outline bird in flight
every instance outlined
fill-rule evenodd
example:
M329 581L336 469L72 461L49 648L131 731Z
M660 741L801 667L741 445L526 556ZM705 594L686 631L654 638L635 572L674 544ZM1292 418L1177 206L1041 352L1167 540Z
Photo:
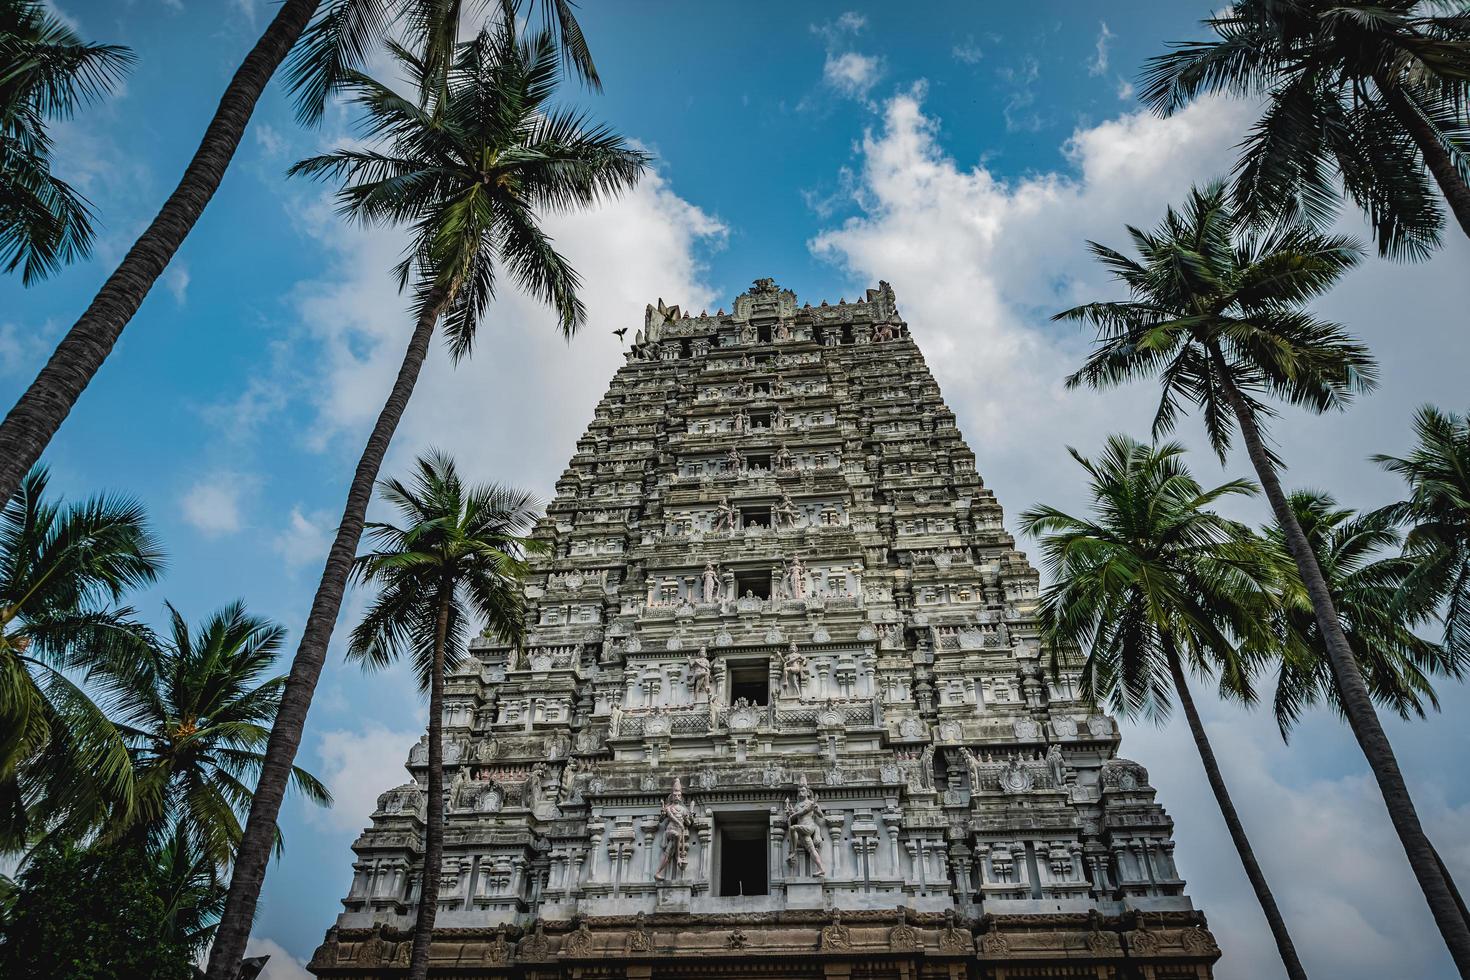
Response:
M612 333L619 337L620 343L624 342L624 338L628 328L624 327L619 329L613 330Z

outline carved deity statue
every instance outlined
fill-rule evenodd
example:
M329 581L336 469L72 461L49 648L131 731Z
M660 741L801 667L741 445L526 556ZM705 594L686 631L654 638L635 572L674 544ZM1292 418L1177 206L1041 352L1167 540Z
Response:
M736 510L726 495L716 509L713 527L714 531L731 531L736 529L738 519Z
M1052 744L1047 753L1046 760L1052 777L1054 789L1066 789L1066 763L1059 745Z
M707 652L707 647L702 645L690 662L689 684L693 695L696 699L700 694L708 694L710 689L711 667Z
M706 605L719 601L720 579L719 574L713 562L707 562L702 575L702 600Z
M788 799L786 806L786 821L790 851L788 858L788 866L795 867L798 853L803 851L808 855L815 877L825 877L825 868L820 856L819 845L822 839L821 821L825 819L826 815L810 789L804 774L797 785L797 799L794 806Z
M737 433L743 433L749 430L750 426L750 417L747 411L742 407L738 409L733 418L733 431Z
M609 734L614 737L619 735L624 711L620 704L614 703L610 710L610 729Z
M784 489L780 496L780 501L775 509L778 526L793 527L797 526L800 513L788 493Z
M726 454L727 468L729 472L739 472L745 470L745 461L743 456L737 447L732 446Z
M799 555L793 555L787 571L787 576L790 597L794 599L802 599L806 597L807 591L807 571Z
M692 809L685 803L679 778L675 777L671 791L660 809L660 819L663 824L662 845L662 856L654 877L658 881L665 880L665 872L671 860L675 863L675 877L680 876L687 863L688 843L693 815Z
M776 468L781 471L789 471L794 469L794 456L784 444L780 446L776 455Z
M802 686L806 676L807 663L800 651L796 642L792 641L784 657L782 678L783 688L799 696L802 691Z
M981 791L980 760L969 747L962 747L960 751L964 758L970 781L971 794L977 794Z

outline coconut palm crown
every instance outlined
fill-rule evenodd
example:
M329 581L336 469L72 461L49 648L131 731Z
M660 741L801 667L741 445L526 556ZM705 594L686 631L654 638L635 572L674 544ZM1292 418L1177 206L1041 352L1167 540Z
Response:
M1044 564L1054 582L1043 592L1039 618L1056 670L1069 669L1067 651L1084 650L1080 687L1086 696L1107 702L1118 715L1164 718L1177 698L1184 712L1211 787L1274 938L1288 976L1296 980L1307 978L1285 923L1237 813L1190 690L1189 674L1218 675L1222 693L1253 701L1250 682L1257 634L1272 604L1270 563L1258 540L1244 526L1220 516L1211 508L1224 498L1257 493L1255 485L1237 479L1206 491L1189 473L1179 444L1148 446L1124 436L1112 436L1095 462L1069 450L1090 476L1091 515L1081 518L1042 504L1022 514L1022 528L1040 541Z
M1344 408L1354 396L1375 386L1376 366L1369 352L1336 324L1316 318L1304 305L1330 288L1363 254L1354 242L1297 225L1283 225L1263 234L1255 233L1218 183L1193 191L1184 210L1170 208L1156 232L1128 228L1140 256L1136 259L1093 242L1090 249L1129 290L1130 299L1089 303L1057 314L1056 318L1090 323L1098 329L1095 349L1067 384L1106 387L1157 375L1163 390L1153 427L1156 435L1173 427L1182 403L1198 405L1210 442L1223 461L1237 428L1311 604L1346 719L1373 773L1412 870L1458 969L1470 977L1470 921L1463 915L1456 888L1424 830L1334 602L1332 591L1280 481L1282 462L1268 444L1264 426L1273 410L1261 400L1267 396L1319 412Z
M94 674L107 693L105 701L132 755L138 786L134 827L146 838L162 842L178 826L196 851L222 869L229 865L241 834L240 815L247 809L286 677L267 675L279 657L285 629L248 613L238 600L211 614L194 630L174 606L168 605L167 633L149 639L140 652L123 665L102 664ZM315 804L329 805L332 798L322 782L297 766L293 773L293 785Z
M1291 505L1329 583L1347 637L1375 703L1403 718L1422 717L1440 706L1432 684L1432 677L1462 678L1470 664L1470 648L1459 653L1419 635L1415 629L1433 621L1433 606L1406 593L1404 585L1417 566L1412 558L1398 554L1400 538L1392 512L1382 510L1361 514L1339 506L1330 494L1299 490L1291 495ZM1263 530L1277 566L1279 602L1273 631L1278 675L1272 709L1284 739L1305 710L1321 702L1343 711L1310 601L1286 549L1282 529L1274 524Z
M1164 115L1178 110L1203 93L1222 92L1266 100L1266 110L1246 137L1235 173L1237 200L1253 220L1305 219L1320 224L1335 216L1343 191L1366 214L1382 255L1422 258L1439 242L1444 213L1433 184L1437 183L1463 231L1470 236L1470 131L1465 114L1470 88L1470 23L1460 5L1408 0L1239 0L1203 22L1217 38L1173 45L1173 51L1149 60L1139 85L1142 101Z
M378 593L351 638L348 655L370 669L379 669L401 658L410 659L420 685L429 699L427 806L421 896L438 895L443 838L444 781L441 725L444 678L458 663L473 620L510 641L519 641L524 631L523 606L519 585L526 571L523 555L547 550L544 542L525 536L535 520L535 506L530 495L495 485L479 487L464 484L451 457L433 451L418 460L413 481L386 480L380 486L381 497L397 509L406 523L401 527L385 523L370 523L367 532L376 549L358 559L354 571L362 582L378 587ZM409 969L410 980L425 978L437 906L431 897L419 899Z
M131 657L145 632L121 600L129 591L154 581L162 568L162 554L139 503L121 496L97 496L71 505L50 498L48 470L36 466L0 513L0 802L0 847L15 848L34 832L52 828L56 821L81 821L85 830L104 813L128 810L133 805L134 773L124 742L79 681L100 660Z
M84 42L65 22L35 0L0 0L0 264L7 273L19 269L26 286L57 271L63 265L90 254L94 215L86 199L51 171L52 141L45 127L49 121L68 118L83 106L101 99L118 83L135 59L127 47Z
M541 214L589 206L632 187L645 170L649 159L604 125L590 123L583 113L551 105L560 76L557 45L546 31L523 42L503 25L462 46L448 74L447 88L436 89L430 64L406 48L390 43L390 52L423 104L360 72L349 72L342 86L363 113L363 133L371 146L345 148L301 161L291 168L291 174L341 180L339 213L363 224L408 225L412 239L395 273L402 287L415 286L420 311L442 305L446 335L454 358L469 353L479 321L504 274L528 294L554 307L561 330L569 336L585 321L585 308L576 294L581 279L537 223Z
M415 90L411 99L360 73L352 73L345 89L363 112L369 146L346 148L299 163L293 172L341 179L341 212L364 223L408 226L410 241L397 273L401 287L412 287L416 320L399 370L359 460L292 667L232 875L231 892L210 957L209 980L228 980L238 968L267 864L275 822L362 533L368 505L383 460L415 386L441 315L454 357L469 353L477 326L502 276L553 307L562 331L570 336L586 316L577 294L578 277L538 224L544 214L590 206L634 186L648 160L609 130L550 103L561 71L555 43L545 31L523 43L504 19L460 48L445 79L433 75L426 60L396 45L392 53Z
M1408 483L1409 498L1388 508L1391 516L1407 525L1404 544L1405 555L1413 562L1413 569L1403 582L1407 602L1443 604L1444 643L1458 659L1470 655L1470 413L1456 414L1425 405L1416 412L1413 424L1417 443L1406 456L1376 455L1373 460Z

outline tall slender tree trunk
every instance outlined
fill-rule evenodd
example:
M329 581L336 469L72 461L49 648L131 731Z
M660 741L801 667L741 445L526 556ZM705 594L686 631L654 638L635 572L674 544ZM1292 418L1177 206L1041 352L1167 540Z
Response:
M1307 980L1307 974L1299 959L1293 942L1231 798L1211 745L1190 692L1186 673L1173 644L1168 642L1167 657L1175 688L1200 756L1209 783L1245 871L1270 928L1288 977L1292 980Z
M302 33L320 0L286 0L234 75L180 181L159 212L60 343L49 360L0 425L0 500L10 500L30 466L35 464L113 348L124 329L203 212L221 182L261 94L272 75Z
M426 298L393 387L369 437L353 477L342 517L327 559L281 699L233 868L227 902L214 938L207 973L208 980L234 980L242 958L274 840L277 819L301 737L359 543L372 490L391 439L403 415L428 351L434 328L449 292L438 288Z
M1288 501L1249 405L1230 377L1222 353L1215 347L1209 354L1240 427L1247 450L1314 608L1315 618L1324 641L1345 716L1371 768L1412 869L1461 977L1470 980L1470 924L1461 916L1453 883L1422 827L1390 743L1377 716L1357 662L1341 628L1339 617L1318 561Z
M408 980L426 980L436 915L442 862L444 813L442 731L442 708L445 650L453 583L441 581L441 596L436 618L430 682L428 734L428 775L425 844L421 882Z
M1375 76L1375 82L1388 107L1417 145L1431 174L1439 186L1451 210L1466 236L1470 238L1470 187L1463 178L1453 159L1440 140L1439 135L1397 85L1391 84L1385 76Z

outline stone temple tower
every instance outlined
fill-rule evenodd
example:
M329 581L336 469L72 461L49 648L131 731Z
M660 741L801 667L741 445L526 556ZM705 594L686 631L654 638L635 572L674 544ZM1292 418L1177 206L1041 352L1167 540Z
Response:
M553 545L524 585L530 629L523 646L477 639L445 689L446 843L430 974L460 978L895 977L1207 979L1220 952L1176 867L1170 821L1140 765L1119 757L1116 723L1079 698L1073 675L1053 676L1035 619L1039 576L1015 546L886 283L854 302L800 306L793 292L765 278L714 316L653 305L570 461L536 534ZM421 862L426 746L408 752L408 781L383 795L358 841L346 906L309 965L318 977L389 978L406 971Z

